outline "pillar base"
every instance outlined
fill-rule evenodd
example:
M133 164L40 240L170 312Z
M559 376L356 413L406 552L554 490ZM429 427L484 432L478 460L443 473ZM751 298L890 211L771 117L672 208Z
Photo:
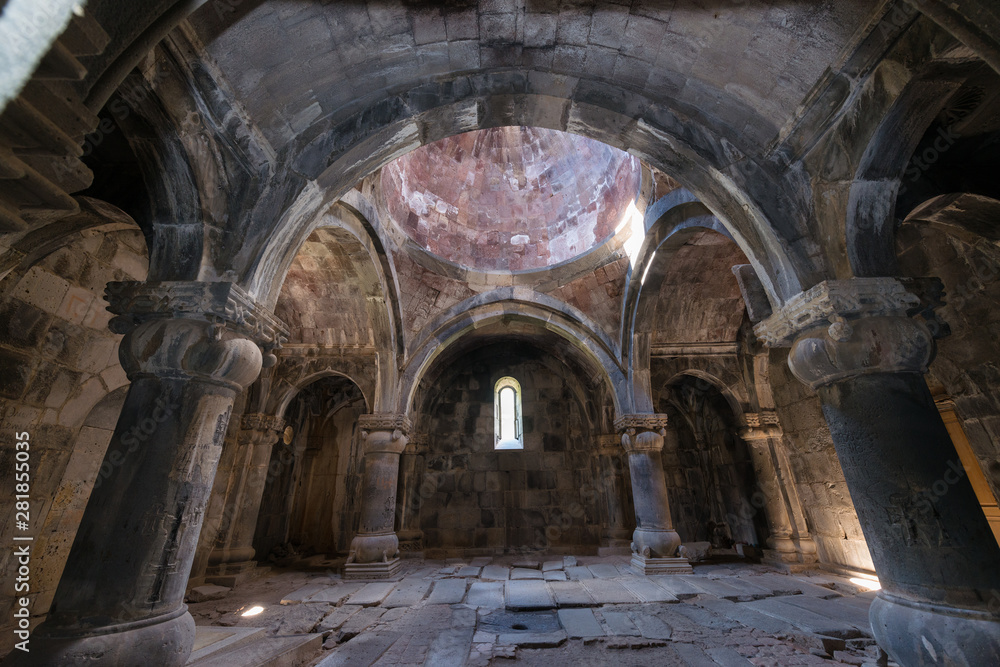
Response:
M343 580L370 579L389 579L395 577L402 567L401 558L397 557L389 560L369 563L359 563L355 562L346 564L344 568Z
M195 643L195 623L185 605L178 610L166 615L92 630L74 635L72 629L55 628L47 629L43 623L31 636L30 653L14 650L2 663L3 667L27 667L31 665L58 665L62 667L142 667L149 665L168 667L184 667Z
M687 559L682 557L662 558L645 557L638 554L632 554L631 565L632 569L640 574L645 575L680 574L689 574L693 573L693 569Z
M870 610L870 619L875 639L893 660L903 665L918 665L947 664L971 667L1000 664L1000 620L997 615L981 610L970 610L908 600L881 591L872 603Z

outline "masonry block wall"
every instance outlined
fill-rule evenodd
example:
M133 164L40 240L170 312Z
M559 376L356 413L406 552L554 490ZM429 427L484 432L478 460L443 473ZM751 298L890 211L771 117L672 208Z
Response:
M427 394L421 422L428 424L427 454L421 488L431 490L420 508L420 527L423 532L426 555L524 553L547 550L553 553L588 553L596 551L600 535L599 492L592 468L593 429L586 401L586 390L566 367L526 346L492 345L473 352L453 363ZM524 451L494 451L494 384L500 377L516 377L522 388Z
M137 228L122 229L120 224L112 231L93 229L72 236L66 244L28 266L17 267L0 280L0 414L9 434L25 431L30 434L30 529L24 533L36 536L32 559L31 611L37 617L46 614L95 481L114 483L114 466L102 467L102 461L123 402L127 379L117 357L119 338L107 328L111 315L102 296L107 281L144 279L147 272L145 240ZM9 545L16 529L13 492L0 497L0 539ZM0 611L0 652L10 647L14 637L10 631L12 597L3 596ZM0 486L14 489L15 449L0 447ZM0 557L0 579L6 591L12 591L16 565L10 549Z

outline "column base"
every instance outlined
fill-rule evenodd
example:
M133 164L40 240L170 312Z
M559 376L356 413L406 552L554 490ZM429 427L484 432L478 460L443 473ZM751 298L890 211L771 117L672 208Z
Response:
M1000 620L997 615L981 610L970 610L908 600L881 591L872 603L869 615L875 639L894 661L902 665L921 665L944 664L973 667L1000 664Z
M62 667L144 667L151 664L160 667L184 667L195 643L195 623L185 605L178 610L165 615L139 621L92 629L75 634L71 628L46 628L44 623L31 635L29 654L15 649L2 663L3 667L27 667L37 665L58 665Z
M354 562L344 565L343 580L372 579L389 579L395 577L402 567L401 558L397 557L389 560L369 563L360 563Z
M645 575L678 574L689 574L693 573L693 569L687 559L682 557L662 558L645 557L638 554L633 554L630 565L632 569L640 574Z

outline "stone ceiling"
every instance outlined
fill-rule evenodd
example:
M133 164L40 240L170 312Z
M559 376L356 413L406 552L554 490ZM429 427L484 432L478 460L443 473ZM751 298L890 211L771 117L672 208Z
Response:
M525 271L546 268L575 258L609 241L640 188L641 168L638 159L605 144L563 132L531 127L499 127L457 135L422 147L390 163L381 172L382 195L394 224L419 246L439 257L459 265L485 271Z

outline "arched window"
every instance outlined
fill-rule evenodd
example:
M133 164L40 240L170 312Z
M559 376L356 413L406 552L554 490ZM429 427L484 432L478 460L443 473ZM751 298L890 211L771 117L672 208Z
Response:
M495 384L495 405L494 409L495 421L495 449L523 449L523 438L521 408L521 389L519 384L513 377L503 377Z

